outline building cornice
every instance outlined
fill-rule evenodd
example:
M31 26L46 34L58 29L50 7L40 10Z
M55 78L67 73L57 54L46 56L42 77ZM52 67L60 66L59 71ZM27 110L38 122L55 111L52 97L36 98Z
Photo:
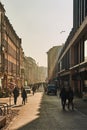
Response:
M0 10L4 12L5 12L4 5L2 5L1 1L0 4Z

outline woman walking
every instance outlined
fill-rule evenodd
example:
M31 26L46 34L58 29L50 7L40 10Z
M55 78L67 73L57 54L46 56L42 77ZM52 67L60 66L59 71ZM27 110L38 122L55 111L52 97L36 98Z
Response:
M24 88L22 88L22 94L21 92L22 100L22 104L26 105L25 104L26 98L27 98L27 94Z

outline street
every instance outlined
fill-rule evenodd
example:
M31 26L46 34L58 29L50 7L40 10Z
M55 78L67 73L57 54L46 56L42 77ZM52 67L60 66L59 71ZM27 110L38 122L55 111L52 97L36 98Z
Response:
M19 102L17 107L14 108L20 110L18 116L13 119L8 128L5 129L8 130L87 130L87 116L83 114L76 109L74 111L66 109L66 111L63 111L61 107L61 105L60 98L58 96L46 95L42 92L36 92L34 96L33 95L29 95L28 99L28 103L27 101L26 105L21 105L21 101Z

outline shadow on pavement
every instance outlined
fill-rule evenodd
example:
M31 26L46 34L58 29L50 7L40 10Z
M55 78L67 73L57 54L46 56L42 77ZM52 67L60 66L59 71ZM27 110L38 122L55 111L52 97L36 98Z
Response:
M18 130L58 130L60 126L59 121L60 123L60 118L58 118L60 115L63 120L65 117L65 120L67 115L69 117L72 116L74 111L70 112L72 111L66 111L68 110L64 111L62 110L61 106L57 106L60 104L57 96L56 97L54 96L48 96L44 94L41 101L40 106L40 108L38 110L38 114L36 116L37 118L20 127Z
M22 106L24 105L20 104L22 105L16 105L11 108L23 107Z
M57 108L58 104L54 103L57 102L55 100L55 96L48 96L44 94L41 100L41 101L36 117L37 118L32 121L28 123L23 126L22 126L17 130L50 130L54 129L50 127L55 125L55 123L51 124L53 125L47 125L53 122L52 119L51 114L54 108L54 111L55 111L54 114L55 114L56 111L55 110L57 110ZM52 102L51 100L52 98Z

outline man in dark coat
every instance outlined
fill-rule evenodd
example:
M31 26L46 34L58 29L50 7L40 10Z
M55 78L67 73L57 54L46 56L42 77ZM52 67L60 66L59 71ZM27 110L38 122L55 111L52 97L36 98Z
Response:
M69 110L71 105L73 111L74 108L73 100L74 96L74 93L71 87L69 87L68 94L68 108Z
M18 87L15 87L13 91L14 99L14 103L16 106L18 95L19 97L19 91Z
M66 100L66 91L64 87L63 86L60 92L61 103L62 105L63 110L65 110Z

